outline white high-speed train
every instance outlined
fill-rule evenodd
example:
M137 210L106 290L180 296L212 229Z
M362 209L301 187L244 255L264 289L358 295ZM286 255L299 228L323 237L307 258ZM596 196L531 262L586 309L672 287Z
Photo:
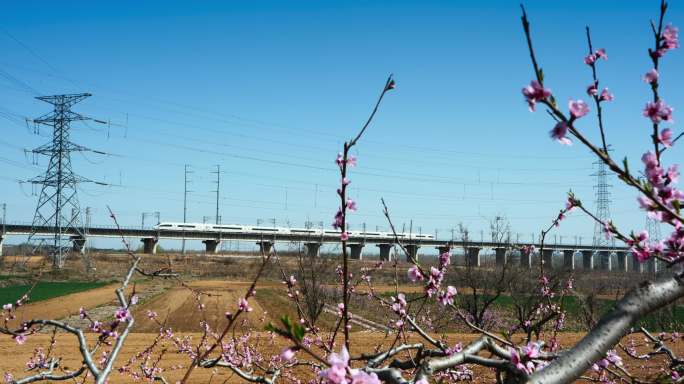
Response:
M153 227L157 231L189 231L210 232L233 233L248 233L271 234L296 234L316 236L329 235L339 235L340 230L327 230L311 228L295 228L277 227L251 226L232 224L181 223L168 222L163 222ZM350 236L362 236L368 238L394 238L393 233L389 232L350 231ZM414 234L398 233L397 237L401 239L424 239L429 240L434 239L434 235L424 234Z

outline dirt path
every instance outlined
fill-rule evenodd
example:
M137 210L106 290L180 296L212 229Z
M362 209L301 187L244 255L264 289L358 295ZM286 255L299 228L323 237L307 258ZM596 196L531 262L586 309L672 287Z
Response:
M80 307L88 308L92 308L112 302L115 300L114 290L117 288L118 284L111 284L106 286L85 291L66 295L34 303L28 304L19 309L18 318L26 320L36 318L45 318L60 319L74 314L78 314Z
M190 332L196 332L200 329L200 321L205 321L214 329L221 328L228 323L224 313L237 310L238 300L244 296L251 282L229 282L217 280L205 280L201 281L188 282L188 286L200 293L198 302L196 293L185 287L175 286L139 306L134 312L136 318L141 319L136 326L136 332L156 332L158 328L156 324L146 318L147 311L152 311L157 313L162 321L169 319L166 325L175 331ZM248 315L243 318L244 325L256 327L261 329L269 319L264 317L265 310L256 299L250 299L249 303L252 310ZM275 283L266 283L258 286L257 291L261 288L280 286Z

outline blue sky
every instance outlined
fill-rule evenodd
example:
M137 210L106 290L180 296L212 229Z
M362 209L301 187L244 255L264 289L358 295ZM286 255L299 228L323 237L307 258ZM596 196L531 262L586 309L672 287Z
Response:
M250 224L275 218L280 225L302 226L306 220L330 225L335 209L337 176L333 160L340 147L362 125L387 75L394 72L398 87L388 96L372 126L357 148L359 164L352 175L352 196L359 200L359 211L351 218L352 228L386 226L379 199L384 196L398 225L413 223L414 229L450 238L450 229L462 221L478 237L492 217L505 214L514 230L526 239L550 222L571 187L586 204L593 207L593 159L582 146L562 147L548 138L551 121L543 112L529 113L519 90L533 77L521 28L518 2L403 1L195 2L163 1L110 3L75 1L64 3L42 2L10 2L0 17L0 167L0 202L7 202L9 221L30 221L36 202L29 185L16 183L42 173L48 161L41 159L35 167L23 151L50 140L47 128L35 136L23 121L49 111L49 106L32 98L37 95L91 91L93 95L74 110L113 124L73 124L72 141L116 155L73 154L75 170L87 177L116 185L108 187L81 185L80 205L93 207L93 223L110 224L105 210L108 203L126 225L139 225L141 212L161 211L162 220L182 220L183 165L192 165L189 222L215 215L212 167L222 165L222 222ZM585 89L590 82L590 70L581 62L586 52L584 25L591 25L595 47L606 47L610 60L600 63L599 78L617 97L605 107L608 138L618 158L628 156L634 169L647 146L648 122L640 113L650 94L640 76L650 68L646 50L652 43L648 21L657 16L659 2L589 1L562 2L527 1L536 47L550 87L563 105L570 98L586 98ZM681 51L673 51L662 61L662 97L675 108L674 132L679 132L678 106L684 105ZM646 218L636 207L635 194L612 179L613 218L620 227L642 229ZM593 222L576 213L556 233L568 238L593 236ZM667 19L683 26L684 7L674 2ZM593 115L578 124L591 138L598 138ZM667 162L682 162L682 151L678 147L668 153Z

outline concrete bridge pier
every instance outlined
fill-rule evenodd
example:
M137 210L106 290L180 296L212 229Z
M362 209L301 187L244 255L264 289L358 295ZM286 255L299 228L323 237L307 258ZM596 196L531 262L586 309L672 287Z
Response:
M440 256L443 254L449 254L450 262L451 262L451 254L450 256L451 247L448 245L444 245L435 247L438 251Z
M575 251L573 250L563 250L563 265L564 269L569 270L574 270L575 268Z
M481 265L480 248L475 247L471 247L467 249L466 262L468 266L475 267L480 267Z
M76 236L71 238L72 242L72 249L74 252L81 253L81 254L85 253L86 243L86 238L78 236Z
M621 272L625 272L629 271L628 252L619 251L617 253L616 251L617 261L617 266L618 266L617 270Z
M584 270L592 270L594 267L594 257L593 250L583 250L581 251L582 255L582 266Z
M629 256L627 257L631 259L631 270L638 273L643 273L645 272L644 263L639 262L639 260L635 257L633 253L630 252L626 254Z
M313 258L319 257L320 247L321 247L321 243L315 242L310 242L303 244L305 245L306 253L307 256Z
M531 251L527 253L520 251L520 265L522 268L531 269L532 267L532 253Z
M259 245L259 252L264 255L268 255L271 251L273 246L273 242L269 241L260 241L255 244Z
M495 251L495 262L496 266L501 266L501 267L505 265L507 261L507 256L506 252L507 250L508 249L499 247L494 249Z
M3 246L5 238L5 237L0 235L0 257L4 256L3 255Z
M439 246L435 247L438 251L440 255L446 253L450 252L451 248L449 245L441 245L443 246Z
M542 255L544 266L549 270L553 269L553 256L554 250L552 249L544 249L543 251L543 255Z
M140 240L143 242L143 253L146 254L155 254L157 253L157 249L158 239L156 238L144 238Z
M348 244L347 246L349 247L350 251L350 258L356 260L361 260L363 256L362 253L364 245L365 244Z
M612 265L611 252L609 251L600 251L598 252L599 260L599 265L601 270L607 271L611 271L613 266Z
M205 244L205 253L210 254L215 254L219 245L221 242L220 240L208 239L209 240L204 240L201 242Z
M660 263L654 258L649 258L645 263L646 271L649 273L656 274L661 271L660 270Z
M380 243L382 244L376 244L377 247L379 247L380 253L380 260L383 261L391 261L391 252L393 245L391 244L386 244Z
M416 244L406 244L405 246L406 250L408 253L407 258L407 262L411 262L411 259L418 261L418 250L420 246Z

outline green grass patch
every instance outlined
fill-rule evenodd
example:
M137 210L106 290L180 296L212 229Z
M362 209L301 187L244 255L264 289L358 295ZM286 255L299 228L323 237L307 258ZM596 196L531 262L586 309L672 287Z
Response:
M643 326L648 329L656 331L673 331L680 330L684 324L684 307L681 302L674 306L670 306L644 316L637 322L636 326ZM579 298L574 296L566 296L563 300L564 309L569 320L573 320L580 319L582 315L582 304ZM513 315L515 308L515 303L512 297L506 294L502 294L494 302L490 309L497 310ZM602 316L614 307L616 301L612 299L597 299L595 303L598 317ZM407 299L413 299L422 296L422 293L411 293L406 295ZM395 294L393 292L381 292L380 295L387 299ZM572 324L566 323L566 330L579 331L584 329L578 328L572 328ZM560 303L560 299L557 295L552 301L556 303ZM483 301L492 296L482 295ZM438 306L433 302L433 306Z
M89 290L107 285L110 282L39 282L30 294L30 302L36 302L70 294ZM13 303L29 290L30 285L15 285L0 288L0 304Z

